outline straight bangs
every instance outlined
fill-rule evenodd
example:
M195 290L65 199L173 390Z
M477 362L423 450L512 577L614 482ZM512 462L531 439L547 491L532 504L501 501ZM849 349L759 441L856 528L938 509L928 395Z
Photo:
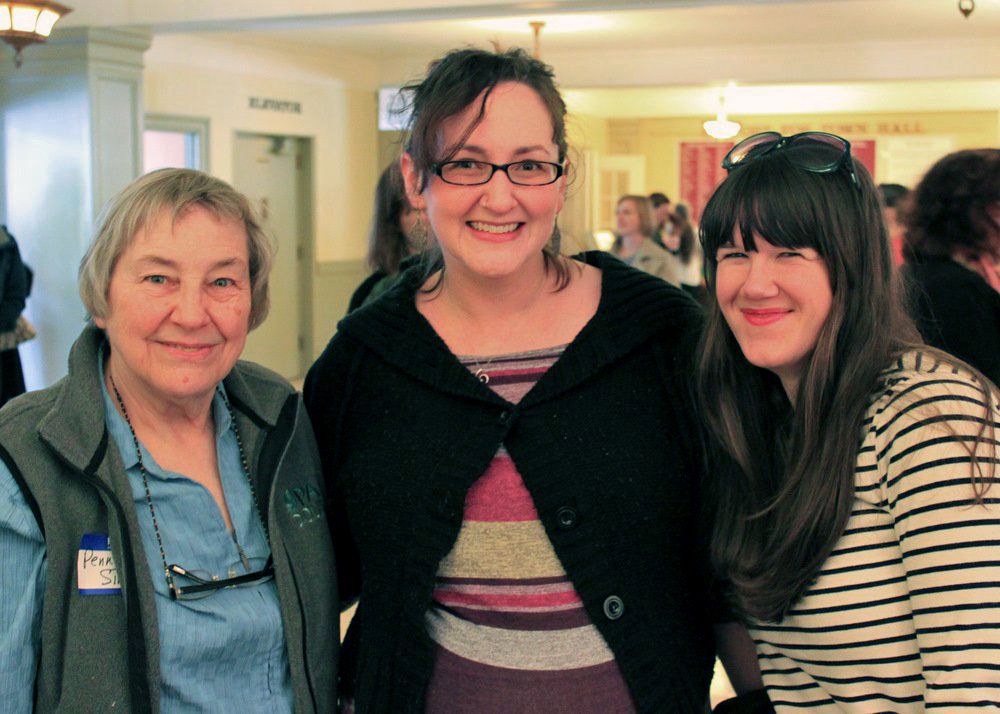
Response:
M856 200L850 194L853 188L841 173L817 174L797 168L780 155L761 157L736 169L720 185L707 204L700 223L700 238L704 252L706 273L709 285L713 287L717 263L716 254L719 248L733 245L737 233L748 251L755 251L757 237L777 247L790 249L809 248L816 250L828 263L837 250L836 232L852 229L842 225L837 216L848 216L857 211Z

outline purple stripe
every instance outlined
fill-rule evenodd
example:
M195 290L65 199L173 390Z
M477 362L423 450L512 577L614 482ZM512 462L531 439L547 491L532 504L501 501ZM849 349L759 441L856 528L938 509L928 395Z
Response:
M591 667L559 671L529 671L492 667L461 658L437 646L435 656L435 668L427 691L426 714L508 714L512 712L545 712L549 714L631 714L636 709L615 661Z

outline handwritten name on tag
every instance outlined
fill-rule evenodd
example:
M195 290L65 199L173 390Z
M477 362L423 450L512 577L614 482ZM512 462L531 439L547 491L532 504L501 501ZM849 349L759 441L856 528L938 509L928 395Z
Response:
M121 588L109 541L109 537L104 534L83 534L78 554L77 567L78 590L81 595L100 595L121 594Z

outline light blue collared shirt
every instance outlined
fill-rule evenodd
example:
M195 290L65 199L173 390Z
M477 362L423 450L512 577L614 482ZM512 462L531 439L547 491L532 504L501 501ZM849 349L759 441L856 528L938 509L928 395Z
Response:
M239 712L245 714L292 712L291 680L277 592L274 580L253 587L224 589L198 600L173 601L169 594L130 429L105 390L105 423L126 467L147 560L155 592L160 643L161 711L167 713ZM4 712L31 713L46 573L45 542L31 511L6 465L0 460L0 691L5 695ZM162 469L144 447L140 447L167 562L222 579L246 572L232 534L227 530L215 500L204 487L183 475ZM240 461L238 445L220 387L212 402L219 473L235 533L254 571L264 567L269 551Z

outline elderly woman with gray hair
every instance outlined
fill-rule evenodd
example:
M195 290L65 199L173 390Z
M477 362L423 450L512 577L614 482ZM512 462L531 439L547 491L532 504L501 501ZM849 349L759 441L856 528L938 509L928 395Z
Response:
M246 198L221 181L192 170L166 169L143 176L112 199L80 267L80 292L91 319L70 351L68 375L50 388L15 399L0 414L0 690L4 692L4 711L251 712L326 712L334 710L338 626L333 556L323 512L323 489L315 443L298 394L283 380L259 366L237 361L249 332L266 318L272 249Z

